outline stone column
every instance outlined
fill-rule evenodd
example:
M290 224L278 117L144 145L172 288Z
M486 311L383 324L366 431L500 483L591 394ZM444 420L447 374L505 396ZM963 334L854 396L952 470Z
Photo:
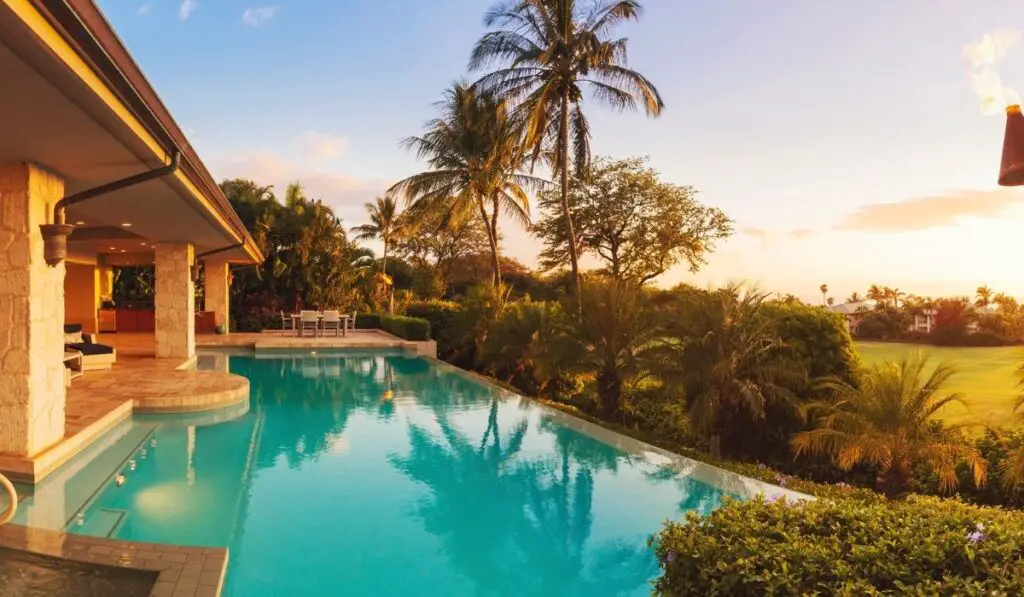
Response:
M97 265L99 277L99 293L101 298L110 298L113 294L113 267L107 264L104 256L100 255L97 261Z
M192 245L187 243L158 243L155 247L155 325L156 357L161 358L189 358L195 353L195 320L194 287L190 269L194 259L194 250Z
M0 453L25 457L31 457L63 439L65 420L65 397L63 353L64 291L65 264L46 266L43 253L43 241L39 226L49 221L53 206L63 195L63 181L37 167L25 164L0 164Z
M205 310L215 312L216 325L223 326L226 332L229 330L230 315L229 311L230 275L229 265L226 259L220 258L213 258L205 261L204 286Z

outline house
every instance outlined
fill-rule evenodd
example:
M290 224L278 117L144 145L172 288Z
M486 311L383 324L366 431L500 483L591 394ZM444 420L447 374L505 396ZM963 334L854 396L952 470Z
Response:
M933 308L924 308L914 314L912 323L908 327L908 331L928 334L933 331L935 324L935 317L938 311Z
M187 361L195 352L194 286L200 264L205 265L206 303L219 323L228 324L229 263L249 264L263 260L259 250L203 163L100 11L91 0L19 0L0 3L0 163L0 318L0 472L8 472L46 452L52 455L65 438L67 396L62 329L65 323L82 324L83 330L96 331L100 296L109 293L112 265L155 265L156 283L151 330L157 356Z
M860 301L840 304L829 307L829 310L844 315L847 331L852 334L855 334L858 326L864 317L864 313L872 308L875 302L871 301Z

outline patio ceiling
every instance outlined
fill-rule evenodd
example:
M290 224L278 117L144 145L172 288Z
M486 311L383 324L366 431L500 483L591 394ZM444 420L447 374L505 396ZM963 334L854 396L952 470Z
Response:
M91 2L34 2L27 0L0 0L0 131L0 162L32 162L64 178L68 195L165 165L175 149L182 153L182 166L177 173L68 207L66 222L79 225L69 247L73 254L119 252L141 242L192 242L199 253L241 243L246 245L225 254L235 262L251 262L259 259L259 251L192 149ZM85 56L91 39L92 50L114 62L120 48L122 61L110 72L101 72L95 56ZM112 81L113 74L134 69L139 78ZM126 97L126 91L146 87L134 97Z

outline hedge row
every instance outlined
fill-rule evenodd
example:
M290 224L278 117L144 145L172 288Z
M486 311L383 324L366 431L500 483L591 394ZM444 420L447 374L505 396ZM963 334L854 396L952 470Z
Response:
M356 320L356 327L363 329L381 329L395 336L412 341L422 341L429 340L431 327L428 321L420 318L403 316L392 316L380 314L358 314Z
M832 498L811 502L766 501L760 498L745 502L727 500L723 507L705 516L689 513L683 522L669 522L653 540L664 573L656 582L656 595L802 595L809 594L1024 595L1024 515L1016 512L968 505L957 501L915 495L903 501Z

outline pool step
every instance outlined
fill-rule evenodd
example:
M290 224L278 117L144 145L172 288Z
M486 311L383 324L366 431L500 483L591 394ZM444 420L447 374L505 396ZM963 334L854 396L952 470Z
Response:
M90 513L88 519L78 518L72 523L75 534L83 534L95 537L113 537L123 524L127 518L129 513L126 510L102 508Z

